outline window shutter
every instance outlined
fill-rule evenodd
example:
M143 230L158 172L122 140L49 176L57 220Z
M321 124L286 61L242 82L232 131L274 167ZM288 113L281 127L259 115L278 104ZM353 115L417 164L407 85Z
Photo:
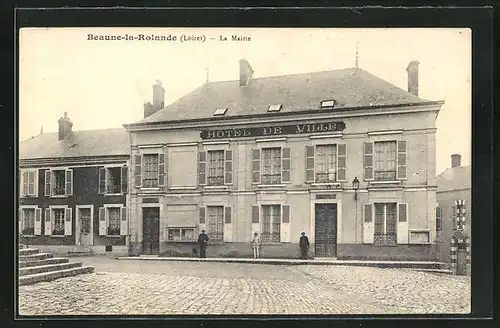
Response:
M199 185L206 185L206 151L200 151L198 154L198 181Z
M65 221L64 225L65 235L69 236L72 235L72 208L66 208L65 211Z
M106 168L102 167L103 168L99 168L99 194L105 194L106 190Z
M290 223L290 206L288 205L282 205L282 223Z
M44 235L50 236L52 234L51 227L51 222L52 222L51 218L52 212L50 208L46 208L45 211L44 231Z
M205 207L201 207L199 208L200 212L200 218L199 223L201 224L205 224Z
M233 172L233 163L232 150L226 150L225 153L225 184L232 184Z
M337 147L337 181L347 181L346 168L346 144L338 144Z
M398 179L403 180L407 178L407 147L407 142L405 141L398 141L397 146L397 171Z
M231 216L232 212L231 214L232 208L230 207L225 207L225 209L224 220L225 224L231 224L232 222L232 218Z
M372 180L374 179L373 168L373 161L374 163L373 154L373 149L374 147L372 142L368 142L370 143L364 143L364 163L363 161L364 167L364 180Z
M73 171L72 169L68 169L66 170L65 189L65 194L68 195L72 195L73 193Z
M259 220L260 212L260 206L256 205L254 206L252 206L252 221L251 238L253 238L253 234L256 232L260 234L261 231L260 226Z
M232 237L233 233L232 228L232 208L230 207L225 207L224 210L224 215L223 236L223 241L226 242L232 242Z
M23 215L23 211L20 207L18 210L18 233L21 233L22 231Z
M400 203L399 205L398 203L398 212L397 235L397 243L400 244L408 244L409 236L409 231L408 233L409 228L408 217L408 205L404 203Z
M260 149L255 148L257 149L252 149L252 183L260 183L261 181L260 168L260 159L261 153Z
M123 166L122 168L121 166L121 192L123 193L127 193L128 191L128 168L127 166Z
M306 182L309 183L314 183L315 181L315 147L313 146L306 146Z
M128 225L127 214L127 210L126 206L121 208L120 235L125 236L128 234Z
M46 170L45 173L45 196L51 196L51 185L52 175L50 170Z
M452 212L451 217L453 230L456 230L457 228L457 216L456 211L457 209L455 205L452 205Z
M134 156L134 185L136 188L140 188L142 185L142 155L139 154Z
M282 205L282 209L281 213L282 217L281 219L280 240L282 242L290 242L291 240L291 234L290 227L291 229L290 216L290 205Z
M282 183L290 183L291 181L291 152L290 148L286 147L282 148L282 172L281 179Z
M165 166L166 168L165 161L165 154L160 152L158 162L159 163L158 168L159 172L158 173L158 186L161 187L165 186Z
M35 180L34 184L35 188L35 197L38 197L39 195L39 171L38 168L35 172Z
M21 197L24 197L28 195L28 184L29 180L28 177L28 172L26 171L22 171L21 180Z
M28 179L27 194L33 196L36 194L35 188L36 186L35 180L36 176L35 175L36 171L28 171Z
M373 211L373 207L371 203L369 204L364 204L364 208L363 237L363 243L368 244L373 244L374 240L374 232Z
M37 235L41 235L41 225L42 209L40 208L36 208L35 211L35 215L34 230L34 234Z
M398 217L398 222L407 222L407 204L398 204L399 208Z
M99 210L99 235L101 236L105 236L106 234L106 211L105 207L100 207Z
M436 230L438 230L438 231L442 230L442 210L441 206L437 206L436 209Z

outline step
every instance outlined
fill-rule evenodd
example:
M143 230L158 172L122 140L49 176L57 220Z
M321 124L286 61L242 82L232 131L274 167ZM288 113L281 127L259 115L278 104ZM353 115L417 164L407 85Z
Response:
M81 262L68 262L66 263L61 263L38 266L36 266L28 267L19 269L19 276L29 275L34 274L46 272L57 271L73 268L79 267L83 266Z
M49 258L53 258L53 254L49 253L40 253L36 254L23 256L19 256L19 261L27 261L40 260Z
M454 273L450 270L446 269L423 269L417 268L419 269L412 269L415 271L430 273L445 274L452 274Z
M19 262L19 268L29 267L38 266L48 265L52 264L67 263L69 262L69 259L65 258L48 258L46 259L39 260L27 261Z
M22 256L38 254L39 252L39 250L38 249L30 248L26 248L24 249L20 249L19 251L19 255Z
M68 269L49 272L38 273L38 274L27 275L19 277L19 285L25 285L34 284L40 282L45 282L54 280L65 277L74 276L82 274L94 272L94 267L86 266Z

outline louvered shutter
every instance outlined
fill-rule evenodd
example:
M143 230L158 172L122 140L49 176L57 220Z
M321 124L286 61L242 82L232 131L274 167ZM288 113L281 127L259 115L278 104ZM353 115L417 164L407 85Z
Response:
M225 150L225 178L224 183L227 184L232 184L233 182L233 157L232 150Z
M139 154L134 156L134 185L136 188L140 188L142 185L142 155Z
M408 208L407 204L403 203L399 203L398 206L398 214L397 235L397 243L400 244L407 244L409 239L409 233L408 212Z
M256 232L260 234L261 231L260 226L259 215L260 217L260 206L256 205L257 206L252 206L252 226L251 235L253 238L253 234Z
M199 221L199 225L200 231L205 229L205 224L206 208L204 207L200 207L199 210L199 214L200 216Z
M44 227L44 235L48 236L52 235L51 222L52 224L52 217L51 219L52 212L50 208L46 208L45 210Z
M374 151L374 147L373 143L369 142L370 143L364 143L364 162L363 160L364 168L364 180L373 180L374 178L373 166L374 161L373 156Z
M19 208L18 211L18 233L21 233L22 232L23 216L23 210Z
M363 230L363 243L369 244L373 244L374 240L374 231L373 212L373 208L372 204L364 204L364 209Z
M232 219L232 208L230 207L225 207L224 210L224 215L223 236L223 241L226 242L232 242L232 233L233 235L232 226L233 228Z
M102 167L103 168L99 168L99 194L105 194L106 192L106 168Z
M120 230L120 235L125 236L128 234L128 224L127 213L127 209L126 207L122 207L121 209L121 213Z
M346 164L346 158L347 154L346 149L346 144L338 144L337 147L337 175L336 180L339 181L347 181Z
M106 210L104 207L100 207L99 210L99 235L101 236L105 236L106 234Z
M27 194L31 196L35 196L36 194L36 189L35 191L36 185L36 171L28 171L28 179Z
M283 242L291 242L291 235L290 210L290 206L288 205L282 205L282 210L281 212L282 216L281 220L280 241Z
M206 185L206 151L199 151L198 156L198 181L199 185Z
M403 180L407 178L407 142L405 141L398 141L397 146L397 172L398 178L399 180Z
M440 231L441 229L442 231L442 210L441 206L436 206L436 230Z
M121 192L123 193L127 193L128 191L128 168L127 166L123 166L122 168L121 166Z
M72 235L72 208L66 208L65 211L65 216L64 229L65 233L64 234L68 236Z
M52 172L50 170L46 170L45 173L45 196L51 196L52 187L51 189Z
M291 181L291 152L290 148L286 147L282 148L282 167L281 182L284 183L290 183Z
M166 184L165 177L167 176L165 175L166 169L165 153L160 153L158 163L159 163L158 168L159 172L158 173L158 186L161 187L165 186Z
M42 209L40 208L36 208L35 210L35 214L34 231L34 235L41 235L41 230L42 222L41 224L42 216Z
M73 171L72 169L68 169L66 170L65 189L65 195L72 195L73 193Z
M23 171L21 177L21 197L24 197L28 195L28 188L29 180L28 173L27 171Z
M261 150L256 148L257 149L252 149L252 183L260 183L261 181L260 168L260 164Z
M306 151L305 149L306 155L306 166L305 164L306 169L305 174L306 172L306 182L309 183L314 183L315 181L315 147L313 146L306 146Z

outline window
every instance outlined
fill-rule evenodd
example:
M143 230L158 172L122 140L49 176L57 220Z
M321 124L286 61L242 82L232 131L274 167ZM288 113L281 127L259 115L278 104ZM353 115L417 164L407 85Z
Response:
M143 154L144 166L144 170L143 175L142 186L146 188L154 188L158 187L158 154Z
M224 236L224 206L208 206L207 209L206 226L207 234L211 241L223 242Z
M441 206L437 206L436 209L436 230L438 231L442 230L442 210Z
M38 194L38 171L36 170L22 170L21 177L21 196L23 197L32 196L36 197Z
M323 108L329 108L334 107L335 103L335 100L324 100L323 102L322 100L320 107Z
M224 150L217 150L215 151L208 151L207 154L207 185L215 186L224 185Z
M374 142L374 179L377 180L393 181L397 179L397 156L396 158L397 150L397 145L396 141L386 141L382 142Z
M107 230L106 235L109 236L119 236L120 234L120 229L121 225L120 220L121 208L119 207L108 207L107 210L108 219L107 222Z
M126 166L118 166L116 167L104 167L99 169L99 194L116 194L127 193L128 169Z
M276 104L278 105L273 105L269 106L268 111L271 112L276 112L281 111L279 110L283 107L282 106L281 104Z
M374 243L381 245L393 245L397 243L397 203L375 203L374 206Z
M63 209L53 209L53 218L54 216L52 235L57 236L61 235L65 235L65 210Z
M52 170L45 170L45 196L68 196L73 194L73 169L56 169Z
M167 237L168 241L185 242L191 242L195 240L195 237L194 228L168 228L167 231Z
M266 184L281 184L281 148L263 148L262 151L262 170L261 183Z
M22 212L22 220L21 233L26 236L30 236L35 234L35 210L34 208L31 208L27 209L23 209Z
M216 110L214 114L214 116L221 116L225 114L227 110L227 108L220 108Z
M262 243L279 243L281 238L280 230L281 226L281 205L263 205L262 208L261 233L261 239Z
M55 170L53 171L54 183L52 195L65 195L65 170Z
M337 152L336 145L316 145L316 150L315 165L316 163L315 172L315 183L323 183L332 182L336 181L336 162Z

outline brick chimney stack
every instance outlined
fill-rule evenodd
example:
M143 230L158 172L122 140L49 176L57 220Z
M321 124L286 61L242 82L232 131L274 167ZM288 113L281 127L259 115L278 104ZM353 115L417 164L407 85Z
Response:
M408 92L413 94L418 97L419 87L419 79L418 75L419 71L419 62L417 61L411 61L408 65L408 66L406 70L408 74Z
M240 87L243 86L247 86L250 80L252 79L254 71L249 63L246 59L241 59L240 61L239 59L240 76L239 83Z
M461 155L459 154L455 154L451 155L451 167L453 168L462 166L461 165Z
M165 100L165 90L162 85L162 83L160 80L156 80L156 82L153 86L153 103L149 102L149 101L144 104L144 118L148 117L163 108L164 108Z
M72 132L72 128L73 124L70 120L71 119L67 116L67 112L64 112L64 117L61 117L58 121L59 126L58 133L58 140L63 140L67 138Z

